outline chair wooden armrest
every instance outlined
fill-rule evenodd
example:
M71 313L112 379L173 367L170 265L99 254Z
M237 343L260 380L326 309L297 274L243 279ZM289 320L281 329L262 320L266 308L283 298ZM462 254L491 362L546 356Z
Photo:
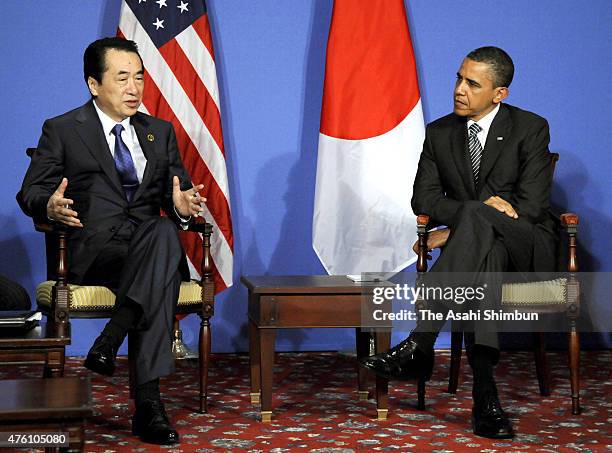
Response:
M567 270L570 272L578 272L577 249L577 234L579 222L579 216L574 213L565 213L560 215L561 224L566 231L568 242L568 253Z
M426 272L428 267L427 260L427 256L428 252L427 247L428 235L427 226L430 221L430 217L427 215L417 215L417 227L418 243L417 247L418 251L417 268L417 272L422 273Z
M52 254L56 254L56 266L50 270L48 262L47 271L48 276L53 275L56 282L52 290L51 306L47 317L50 328L54 330L59 337L70 337L70 301L71 295L67 283L68 268L67 249L67 235L69 227L60 223L35 221L34 224L36 231L45 233L46 251L47 255ZM49 240L48 236L56 236L56 239Z
M565 213L560 215L560 218L563 225L567 227L571 225L576 226L579 224L579 217L577 214L571 213Z
M200 217L196 217L186 230L190 232L197 233L202 235L202 258L200 271L202 292L202 310L203 320L207 321L214 313L214 284L212 266L211 245L212 225L206 222L204 218Z

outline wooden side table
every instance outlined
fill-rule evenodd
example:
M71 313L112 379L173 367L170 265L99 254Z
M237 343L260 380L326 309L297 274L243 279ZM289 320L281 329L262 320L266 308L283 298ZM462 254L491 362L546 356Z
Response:
M28 365L41 364L44 366L43 376L47 377L59 377L64 375L64 363L66 359L66 346L70 344L70 337L60 337L54 334L50 329L48 331L46 323L41 323L40 326L34 328L20 335L13 332L4 332L0 329L0 365L17 364L24 364Z
M63 375L65 359L65 347L70 344L70 337L60 337L54 334L51 329L47 329L47 323L41 323L41 325L22 334L0 331L0 365L5 364L42 364L44 367L44 377L59 377Z
M248 305L250 351L251 403L261 402L261 418L263 422L270 422L272 417L272 388L276 330L280 328L356 328L357 359L369 355L370 338L374 338L377 354L390 348L391 330L371 332L362 327L362 300L364 288L361 284L355 283L343 276L242 276L241 281L248 289L249 296ZM376 376L376 394L378 419L383 420L387 418L388 410L388 380ZM358 389L360 400L368 399L367 382L367 370L359 366L358 377Z
M55 379L32 379L0 380L0 431L6 433L42 432L53 433L68 433L69 449L75 451L82 450L85 438L84 427L86 419L92 415L91 392L90 378L74 377L59 377ZM48 447L47 451L55 450Z

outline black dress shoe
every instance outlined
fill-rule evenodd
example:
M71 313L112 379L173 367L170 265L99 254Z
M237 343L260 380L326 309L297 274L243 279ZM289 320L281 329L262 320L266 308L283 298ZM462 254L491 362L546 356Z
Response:
M418 379L427 381L431 378L434 362L434 352L432 347L428 352L424 352L419 349L417 341L411 334L409 337L386 352L367 357L361 360L362 365L384 378L405 380Z
M155 400L147 400L138 406L132 420L132 433L140 437L143 442L162 445L167 445L179 443L179 436L176 430L170 424L162 402Z
M90 370L103 375L112 376L115 369L115 362L118 348L107 335L101 334L95 341L89 352L83 365Z
M482 398L480 402L474 404L473 411L473 433L479 436L494 439L508 439L514 437L514 433L510 422L503 410L496 394L493 393Z

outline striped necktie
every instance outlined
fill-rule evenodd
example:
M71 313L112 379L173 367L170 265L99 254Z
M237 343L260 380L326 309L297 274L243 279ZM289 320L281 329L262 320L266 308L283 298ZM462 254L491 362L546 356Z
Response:
M116 138L115 143L114 158L116 168L120 177L121 181L127 201L131 201L139 185L137 174L130 151L121 137L121 133L125 128L120 124L116 124L112 131Z
M468 134L468 144L475 186L477 187L478 185L480 166L483 149L477 135L483 128L476 123L474 123L469 127Z

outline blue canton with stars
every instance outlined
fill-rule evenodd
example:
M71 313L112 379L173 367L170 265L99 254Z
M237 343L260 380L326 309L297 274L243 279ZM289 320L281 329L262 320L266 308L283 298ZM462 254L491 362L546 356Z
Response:
M191 25L196 20L201 16L206 14L206 8L204 0L126 0L127 4L130 8L157 48L162 46Z

